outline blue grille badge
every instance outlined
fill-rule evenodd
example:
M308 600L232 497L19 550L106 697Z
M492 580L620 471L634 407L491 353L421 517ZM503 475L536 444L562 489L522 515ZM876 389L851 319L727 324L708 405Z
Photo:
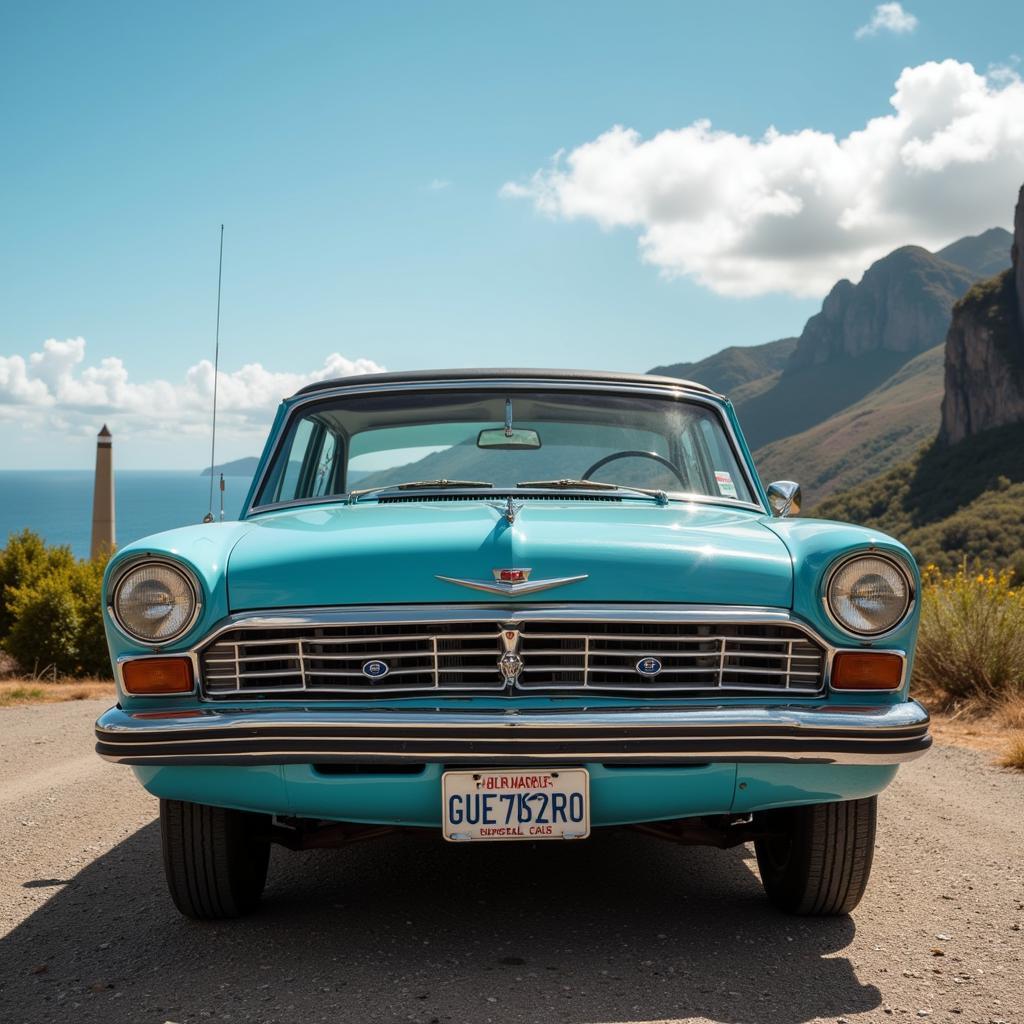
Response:
M390 669L386 662L379 660L369 660L362 665L362 673L369 678L376 679L382 678L388 674Z
M658 675L662 670L662 664L660 660L652 656L648 656L640 659L635 666L637 672L643 676L648 677L653 677Z

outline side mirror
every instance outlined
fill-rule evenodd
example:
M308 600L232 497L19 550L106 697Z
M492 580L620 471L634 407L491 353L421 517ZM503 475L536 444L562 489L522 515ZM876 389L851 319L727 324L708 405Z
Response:
M800 486L797 482L783 480L773 482L767 486L767 493L770 509L775 517L791 517L799 515L801 503L801 491Z

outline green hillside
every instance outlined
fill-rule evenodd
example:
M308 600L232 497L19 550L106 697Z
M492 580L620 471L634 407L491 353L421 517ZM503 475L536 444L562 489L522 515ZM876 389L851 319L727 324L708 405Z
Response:
M920 564L932 563L951 571L967 557L970 564L991 567L1012 567L1024 579L1024 423L979 433L951 447L932 442L913 459L820 504L809 511L809 515L872 526L897 537L910 547Z
M996 227L988 230L976 236L965 237L937 251L935 255L946 261L966 268L981 278L987 278L1000 273L1006 269L1009 259L1009 253L1013 240L1012 234L1003 228Z
M851 406L882 385L908 362L908 354L879 351L868 357L838 357L826 363L792 369L782 373L768 389L736 403L745 435L752 448L761 448L772 441L803 432Z
M755 451L754 456L762 480L799 479L807 506L855 485L911 458L923 444L934 438L938 429L943 388L944 346L940 344L909 361L863 398L805 431L775 441Z
M773 379L784 367L796 345L797 338L785 338L754 346L730 346L702 360L655 367L648 371L652 374L676 377L697 381L736 400L737 390L756 382L762 382L766 378Z

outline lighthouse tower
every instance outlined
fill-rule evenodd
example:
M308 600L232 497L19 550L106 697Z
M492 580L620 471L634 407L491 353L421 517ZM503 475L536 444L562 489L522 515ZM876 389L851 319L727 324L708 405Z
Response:
M115 548L115 521L114 484L112 458L112 436L105 423L98 435L95 471L90 558L108 558Z

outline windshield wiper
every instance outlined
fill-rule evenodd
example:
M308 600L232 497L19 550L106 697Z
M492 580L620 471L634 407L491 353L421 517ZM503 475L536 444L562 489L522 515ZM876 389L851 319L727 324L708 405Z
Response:
M394 490L436 489L457 488L490 488L494 486L492 482L465 480L433 479L390 484L349 491L348 503L353 504L362 497L371 494Z
M625 492L644 495L655 498L660 505L668 504L668 498L665 491L582 479L557 479L553 480L523 481L516 485L521 488L589 489L597 490Z

